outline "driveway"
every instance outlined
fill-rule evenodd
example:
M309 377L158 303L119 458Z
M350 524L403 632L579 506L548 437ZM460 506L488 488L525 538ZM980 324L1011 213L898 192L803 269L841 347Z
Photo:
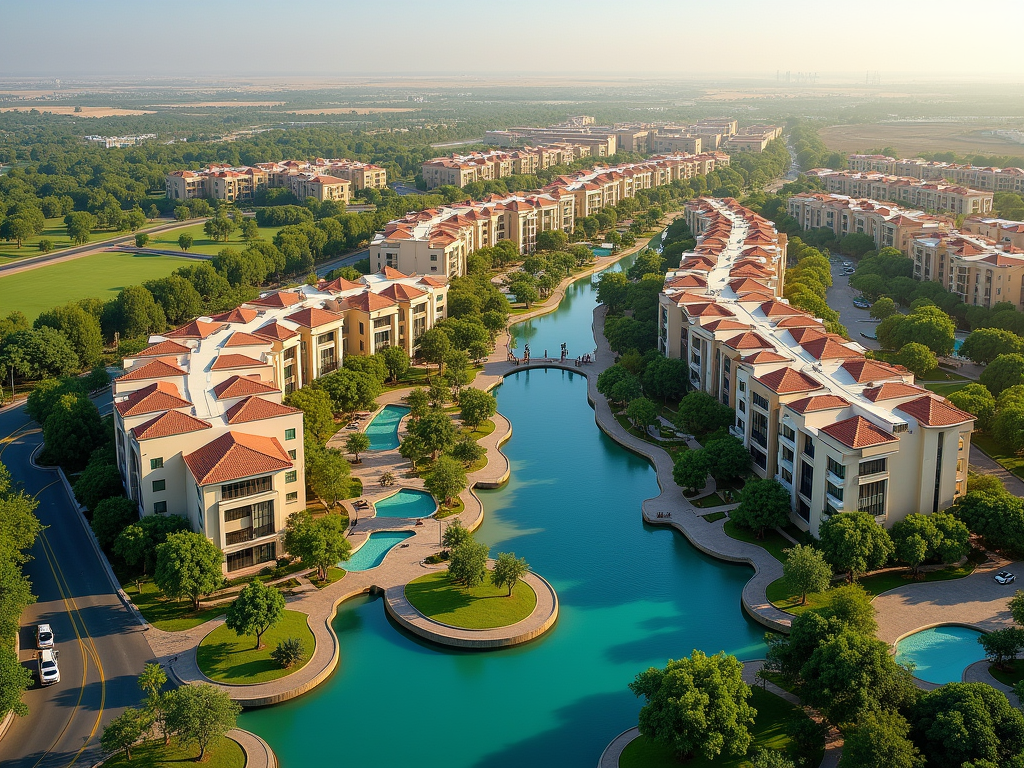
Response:
M840 321L848 330L851 338L865 347L874 350L880 349L878 342L864 337L862 334L874 335L877 322L871 318L867 309L861 309L853 306L853 299L860 294L849 285L849 276L842 273L842 265L833 263L832 268L833 285L828 289L826 297L828 305L840 314Z

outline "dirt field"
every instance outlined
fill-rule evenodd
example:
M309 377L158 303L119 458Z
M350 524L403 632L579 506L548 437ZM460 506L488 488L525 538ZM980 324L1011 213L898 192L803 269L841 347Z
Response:
M352 107L339 107L335 108L317 108L294 110L287 110L286 114L301 114L306 115L329 114L358 114L362 115L378 113L399 113L417 111L417 108L374 108Z
M918 123L903 122L856 125L843 125L824 128L818 134L830 149L846 152L863 152L884 147L892 147L898 150L900 155L909 156L919 153L949 151L960 153L982 153L1002 155L1024 154L1024 145L1013 144L992 136L984 136L979 133L992 127L981 124L945 123Z
M205 102L194 102L171 104L155 104L147 106L165 108L172 108L179 107L183 108L202 107L214 108L221 107L253 107L278 106L286 103L281 101L209 101Z
M0 112L14 111L27 112L34 109L40 112L47 112L64 115L74 115L80 117L91 117L98 118L114 116L130 116L150 114L155 114L150 110L139 110L83 106L80 113L75 113L75 106L62 106L42 104L38 105L32 105L9 107L0 107Z

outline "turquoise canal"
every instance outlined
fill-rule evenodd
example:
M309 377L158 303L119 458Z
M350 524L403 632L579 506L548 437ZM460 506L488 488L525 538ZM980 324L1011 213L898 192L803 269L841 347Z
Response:
M365 431L370 438L370 450L389 450L397 448L400 443L398 436L398 429L401 421L410 411L408 407L397 405L386 405L371 421Z
M415 489L402 488L390 496L374 503L375 517L406 518L421 518L428 517L437 511L437 505L433 496L429 493Z
M373 532L365 543L351 555L350 560L337 564L348 571L365 571L379 566L383 562L390 550L414 534L410 532Z
M496 392L500 410L514 424L513 438L503 447L512 464L511 482L499 490L480 492L487 514L477 536L496 552L514 551L554 585L560 598L560 617L552 631L533 643L504 651L464 652L441 649L403 633L388 621L379 598L357 598L340 606L334 625L342 646L339 668L327 682L294 702L242 714L239 725L266 737L285 768L316 764L371 768L415 765L427 768L474 768L533 765L591 768L610 739L635 723L640 704L626 687L638 672L699 648L713 654L721 649L747 659L764 657L763 630L743 615L739 593L752 571L713 560L693 549L677 531L644 525L640 517L640 503L659 492L653 468L600 433L586 398L586 381L577 373L546 369L512 374ZM554 351L565 340L573 357L594 349L590 328L595 294L588 277L572 287L561 310L529 324L531 331Z

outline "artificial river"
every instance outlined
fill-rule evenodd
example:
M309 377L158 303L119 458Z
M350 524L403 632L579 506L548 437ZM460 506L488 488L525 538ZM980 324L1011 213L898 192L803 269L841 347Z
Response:
M529 644L503 651L461 652L433 646L404 633L389 622L379 598L357 598L340 605L334 627L340 641L341 659L337 672L314 691L283 705L243 713L238 724L268 740L284 768L307 766L459 768L546 766L592 768L608 741L635 723L640 703L626 687L638 672L700 649L710 654L722 650L744 659L763 658L762 628L746 617L740 605L740 591L751 569L716 561L698 552L676 531L644 525L639 514L642 501L659 493L654 471L646 461L620 447L598 429L588 402L585 377L552 368L511 374L496 392L499 409L513 424L513 436L503 449L513 465L511 479L502 489L481 492L486 518L476 534L493 552L513 551L553 584L561 600L559 621L547 635ZM564 341L572 358L593 351L592 319L596 301L596 278L584 277L571 285L557 311L516 327L520 354L526 340L534 357L557 354ZM609 269L627 268L629 258Z

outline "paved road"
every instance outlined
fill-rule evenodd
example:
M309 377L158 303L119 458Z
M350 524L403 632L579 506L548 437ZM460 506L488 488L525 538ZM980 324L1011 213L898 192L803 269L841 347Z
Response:
M876 350L881 347L876 341L866 338L860 334L866 333L874 335L877 322L871 318L867 309L861 309L853 306L853 298L860 293L849 286L849 276L842 274L842 265L833 263L832 268L833 285L828 289L826 299L829 306L839 312L841 323L848 329L851 339L869 349Z
M16 721L0 744L0 764L7 768L47 768L72 765L91 766L99 759L99 738L103 726L126 707L141 701L135 678L152 655L142 630L118 599L55 472L32 468L28 458L43 440L37 426L27 418L23 407L0 412L0 460L40 503L36 513L46 528L36 545L26 569L39 600L22 615L21 660L35 675L33 627L41 621L52 625L60 654L61 682L45 689L36 684L24 695L31 714ZM100 398L100 409L109 408L110 392Z
M317 275L322 277L334 269L345 266L351 266L361 260L369 258L369 249L363 249L354 253L317 265L316 269Z

